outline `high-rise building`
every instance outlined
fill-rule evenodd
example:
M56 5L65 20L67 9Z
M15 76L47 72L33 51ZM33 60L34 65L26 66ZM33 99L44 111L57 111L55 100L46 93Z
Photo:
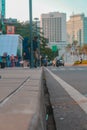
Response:
M53 12L49 12L51 13L43 14L41 16L41 21L40 19L41 23L41 27L43 31L44 35L44 37L48 39L49 43L50 46L54 45L61 46L66 46L66 14L65 13Z
M0 19L1 17L5 18L5 0L0 0Z
M75 41L77 41L80 46L84 45L82 44L87 44L87 17L84 16L84 14L80 14L74 15L74 13L71 17L70 15L70 19L71 20L67 21L67 41L70 45L71 44Z

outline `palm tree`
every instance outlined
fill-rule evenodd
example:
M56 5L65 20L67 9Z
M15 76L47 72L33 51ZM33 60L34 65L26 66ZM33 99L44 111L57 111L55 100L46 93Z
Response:
M66 47L66 51L69 52L70 52L72 45L70 44L69 43Z
M78 43L77 39L76 41L75 39L72 44L73 45L76 47Z

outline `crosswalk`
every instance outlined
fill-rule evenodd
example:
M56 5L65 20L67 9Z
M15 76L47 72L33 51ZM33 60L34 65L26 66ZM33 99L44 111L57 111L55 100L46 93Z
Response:
M54 71L68 71L66 70L73 71L77 71L75 70L80 71L87 71L87 67L52 67L51 70Z

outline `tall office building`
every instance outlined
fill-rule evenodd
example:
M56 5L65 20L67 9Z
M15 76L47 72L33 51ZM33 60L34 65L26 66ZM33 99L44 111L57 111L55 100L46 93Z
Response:
M44 35L44 37L48 39L49 43L50 46L54 45L61 46L66 46L66 14L65 13L53 12L49 12L51 13L43 14L41 16L41 21L40 19L41 23L41 27L43 31Z
M5 0L0 0L0 19L1 17L5 18Z
M81 47L83 44L87 44L87 17L84 16L84 14L76 14L78 15L74 15L70 16L70 20L68 21L67 22L67 42L70 44L74 43L72 42L76 40Z

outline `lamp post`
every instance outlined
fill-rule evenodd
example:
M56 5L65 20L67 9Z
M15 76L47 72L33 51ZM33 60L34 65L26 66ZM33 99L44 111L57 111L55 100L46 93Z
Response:
M39 58L38 62L38 66L40 66L40 39L39 35L41 35L37 33L39 32L38 29L38 24L37 26L39 18L36 17L36 18L33 19L36 21L36 35L38 38L38 58Z
M30 50L31 52L30 51L31 55L30 66L32 69L34 67L33 56L33 44L32 31L32 0L29 0L29 8L30 20L30 42L31 46L30 44L31 48Z
M36 36L38 36L37 27L37 21L40 19L38 18L34 18L34 19L36 22Z
M1 33L2 35L5 30L4 26L4 22L2 14L1 13L0 25L1 23L0 28L0 35Z

